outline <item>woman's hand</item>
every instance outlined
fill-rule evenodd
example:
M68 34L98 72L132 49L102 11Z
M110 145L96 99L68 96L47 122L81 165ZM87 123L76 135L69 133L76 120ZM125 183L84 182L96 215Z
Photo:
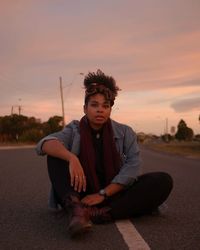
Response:
M99 204L104 201L105 197L104 199L104 196L100 195L97 193L93 194L91 194L84 197L81 201L83 204L88 205L90 206Z
M69 162L69 171L70 175L71 187L72 185L77 192L86 191L86 180L83 169L76 155L72 153L64 147L64 146L60 141L56 139L52 139L52 140L45 141L42 147L43 152L54 157L56 157Z
M84 174L84 172L79 160L76 155L75 155L71 153L69 161L69 170L71 181L71 186L73 186L75 191L81 192L82 191L86 192L86 178Z

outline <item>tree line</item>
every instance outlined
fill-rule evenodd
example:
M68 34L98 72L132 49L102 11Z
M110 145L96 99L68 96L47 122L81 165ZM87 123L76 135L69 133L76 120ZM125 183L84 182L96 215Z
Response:
M29 117L22 115L15 114L11 115L0 117L0 143L13 142L23 142L34 143L39 141L43 137L51 133L58 131L62 129L62 116L54 116L49 118L47 122L42 122L34 117ZM194 133L192 129L188 127L185 121L181 119L177 126L177 131L174 135L168 134L162 136L163 140L167 140L169 141L173 139L188 141L192 140L194 136Z
M23 115L13 114L14 115L9 115L1 117L0 118L0 142L4 143L5 142L26 142L32 143L36 142L42 138L43 137L51 133L58 131L62 129L62 117L60 116L54 116L49 118L47 122L42 122L34 117L28 117Z

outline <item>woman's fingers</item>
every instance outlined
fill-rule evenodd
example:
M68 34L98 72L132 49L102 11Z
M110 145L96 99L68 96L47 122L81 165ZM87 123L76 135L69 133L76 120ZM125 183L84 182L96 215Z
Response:
M74 186L74 175L73 172L72 174L70 170L70 178L71 186Z
M75 175L74 180L74 187L75 191L78 191L79 180L79 176L77 175Z
M85 193L86 189L86 179L85 175L82 176L83 182L83 190Z
M79 176L79 183L78 188L78 192L84 191L85 193L86 189L86 179L84 175L80 175L82 176Z
M80 191L84 191L85 193L86 189L86 177L82 174L74 174L76 175L71 175L71 186L73 186L75 191L82 192Z
M81 192L82 190L85 191L86 191L86 179L84 173L84 172L80 163L77 157L73 155L73 156L70 161L69 168L70 175L71 181L71 186L73 186L75 191Z

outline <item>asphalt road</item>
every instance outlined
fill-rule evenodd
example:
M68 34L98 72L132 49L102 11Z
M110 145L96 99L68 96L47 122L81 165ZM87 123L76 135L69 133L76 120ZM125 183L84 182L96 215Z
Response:
M33 149L13 149L11 150L0 150L0 249L5 250L37 249L40 250L46 249L59 250L65 249L70 250L81 249L94 250L113 250L118 249L123 250L127 250L128 248L117 228L115 224L95 226L91 233L83 236L76 240L71 240L67 237L66 230L66 217L62 214L52 215L47 208L47 200L49 189L49 182L46 167L46 157L37 157ZM142 149L143 167L143 172L158 171L165 171L171 174L174 180L174 188L172 193L167 201L168 209L165 209L160 216L145 216L138 218L130 219L142 236L152 249L170 250L177 249L200 250L200 161L171 156Z

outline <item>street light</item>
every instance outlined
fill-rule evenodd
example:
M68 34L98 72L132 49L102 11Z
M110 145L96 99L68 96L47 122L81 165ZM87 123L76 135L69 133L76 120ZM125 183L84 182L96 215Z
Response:
M59 77L60 87L61 102L62 112L62 117L63 127L65 127L65 114L64 103L63 92L63 88L64 88L62 84L62 77ZM79 75L84 75L84 73L80 72L82 73L79 73L75 74L71 83L66 86L68 86L72 85L74 81L76 76Z

